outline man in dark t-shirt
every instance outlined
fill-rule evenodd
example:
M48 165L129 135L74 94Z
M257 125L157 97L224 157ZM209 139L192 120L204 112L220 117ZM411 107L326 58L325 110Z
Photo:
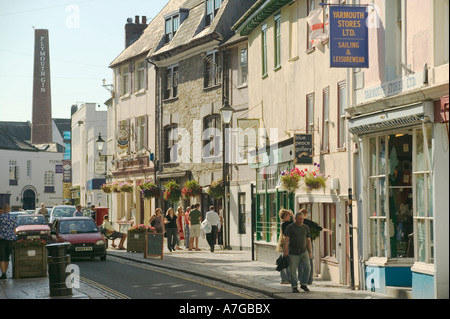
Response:
M200 224L202 219L201 217L200 206L199 204L195 204L194 208L195 209L190 211L189 216L190 230L189 249L187 250L192 251L194 248L194 240L195 242L195 249L196 251L200 250L198 247L198 239L200 235Z
M289 263L291 274L291 280L292 292L298 293L298 281L300 281L300 288L306 292L310 291L307 287L310 269L310 265L309 260L312 256L311 241L310 228L304 224L304 217L302 212L300 212L295 215L295 222L287 226L284 234L285 238L284 249L284 256L289 256Z

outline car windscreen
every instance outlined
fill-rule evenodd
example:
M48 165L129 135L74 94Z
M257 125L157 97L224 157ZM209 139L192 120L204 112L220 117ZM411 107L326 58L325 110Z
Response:
M16 221L17 219L17 223L19 226L24 225L47 225L47 222L44 216L42 215L36 216L22 215L18 215Z
M75 208L71 207L63 207L59 208L59 206L57 209L56 207L52 213L53 218L54 217L72 217L74 212L75 212Z
M91 233L95 233L99 231L93 220L83 219L78 220L72 219L70 220L62 220L60 223L60 234L70 234Z

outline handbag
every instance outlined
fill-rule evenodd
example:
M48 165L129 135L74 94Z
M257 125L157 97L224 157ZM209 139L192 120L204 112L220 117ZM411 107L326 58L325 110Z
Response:
M202 222L201 227L201 228L204 232L206 234L210 233L212 230L212 228L209 222L206 219Z

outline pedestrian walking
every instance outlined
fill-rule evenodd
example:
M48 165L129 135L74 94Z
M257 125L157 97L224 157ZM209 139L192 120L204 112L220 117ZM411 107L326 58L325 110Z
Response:
M215 245L218 229L219 224L220 222L218 214L214 211L214 206L210 206L210 210L206 213L206 219L209 223L211 226L211 232L206 234L206 238L208 243L210 247L210 252L214 252Z
M293 222L293 212L290 210L285 209L281 209L279 212L279 216L281 221L282 221L281 228L281 232L276 250L277 252L281 252L284 253L284 249L285 239L284 235L286 227ZM280 272L281 281L279 282L282 284L290 284L291 282L290 271L290 267L286 267L288 268L283 268Z
M183 228L184 230L183 222L184 216L183 207L179 206L177 210L177 216L176 220L177 226L177 244L175 249L178 250L182 250L180 243L180 241L185 239L184 233Z
M156 208L155 213L149 220L150 225L155 228L157 234L164 234L164 222L160 208Z
M189 232L190 227L189 218L189 214L191 210L191 209L193 209L193 205L192 204L192 208L189 205L186 209L186 210L184 218L184 227L185 245L186 249L189 249L190 231Z
M195 245L195 250L197 251L201 250L198 247L198 241L200 234L200 224L202 219L200 210L200 204L196 203L198 204L195 204L194 209L190 211L189 217L190 227L190 238L189 251L192 251L194 248L194 243Z
M303 208L299 211L302 212L304 216L304 224L308 226L310 228L311 236L312 257L310 259L310 271L308 281L308 285L310 285L313 283L314 271L314 241L318 236L321 231L329 232L332 233L332 231L323 227L322 227L315 222L311 220L308 218L309 214L309 212L305 209Z
M174 212L173 208L170 207L167 211L165 216L165 220L164 220L167 238L167 246L170 252L174 251L176 246L177 240L177 226L176 221L177 217Z
M300 281L300 288L306 292L310 290L307 286L310 268L310 264L309 259L312 258L311 239L310 231L308 226L304 224L304 216L302 212L298 212L295 216L295 222L287 226L284 233L285 237L284 248L284 256L289 256L289 263L291 279L292 293L298 293L298 281Z
M6 279L6 273L9 265L9 261L11 253L13 249L14 241L17 240L17 237L14 230L18 226L16 221L10 214L10 204L4 204L3 209L0 213L0 267L2 274L0 279Z

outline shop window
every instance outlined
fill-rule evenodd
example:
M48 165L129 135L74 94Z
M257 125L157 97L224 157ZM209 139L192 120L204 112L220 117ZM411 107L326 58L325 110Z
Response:
M400 132L393 134L369 138L369 169L368 192L370 240L370 254L377 257L400 258L415 257L412 249L413 241L413 213L415 204L413 198L413 136L410 131ZM416 174L416 184L421 187L420 174ZM423 198L418 190L415 196L423 202Z

